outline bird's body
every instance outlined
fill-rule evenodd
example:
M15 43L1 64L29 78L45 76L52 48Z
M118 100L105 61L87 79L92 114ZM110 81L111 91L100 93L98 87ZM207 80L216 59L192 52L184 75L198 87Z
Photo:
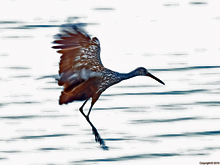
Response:
M84 69L83 69L78 73L77 78L81 80L81 83L77 84L77 86L72 86L72 88L68 88L69 86L66 89L68 90L62 92L60 99L60 104L67 103L71 102L75 100L86 100L92 97L93 101L93 102L98 99L102 92L103 92L109 87L121 81L121 78L118 73L105 68L104 67L103 71L92 71Z
M80 107L80 111L87 120L92 127L93 131L95 135L96 141L99 141L102 146L105 146L104 142L99 135L96 129L90 121L89 116L91 110L93 106L98 99L101 94L109 87L122 81L136 76L148 76L154 79L163 84L165 84L162 81L148 72L146 68L140 67L128 73L119 73L106 68L103 65L100 58L100 45L99 41L96 37L92 38L85 32L81 28L76 25L64 25L62 28L62 33L58 35L59 39L53 42L60 45L52 47L56 49L61 49L57 52L62 54L59 67L59 72L60 78L57 83L61 86L64 86L64 90L62 92L59 100L59 104L66 104L72 102L76 100L85 100L84 104ZM83 108L86 103L92 97L91 106L87 115L84 115Z

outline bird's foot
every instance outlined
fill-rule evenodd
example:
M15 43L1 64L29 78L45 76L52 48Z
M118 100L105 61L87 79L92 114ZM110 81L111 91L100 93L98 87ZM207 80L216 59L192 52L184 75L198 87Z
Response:
M96 128L94 127L93 128L92 127L93 133L95 137L95 141L100 143L101 147L105 150L108 150L108 146L106 146L104 141L100 136Z

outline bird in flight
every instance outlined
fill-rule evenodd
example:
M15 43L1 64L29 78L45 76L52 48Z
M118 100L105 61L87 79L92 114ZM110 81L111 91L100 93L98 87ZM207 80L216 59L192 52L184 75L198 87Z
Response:
M93 37L93 38L84 31L82 27L77 24L68 24L61 26L61 31L54 43L59 45L51 47L55 49L59 49L57 52L62 54L60 59L59 68L59 76L58 85L63 86L64 88L60 96L59 100L59 104L67 104L76 100L85 101L79 109L79 110L91 126L96 142L99 142L103 150L108 148L95 127L90 120L89 116L93 106L99 98L102 93L109 87L122 81L136 76L147 76L152 78L164 85L165 85L163 81L151 74L148 70L143 67L140 67L128 73L120 73L116 72L104 67L101 61L100 56L100 43L97 37ZM90 107L86 116L85 112L84 114L83 108L87 102L91 98L92 98Z

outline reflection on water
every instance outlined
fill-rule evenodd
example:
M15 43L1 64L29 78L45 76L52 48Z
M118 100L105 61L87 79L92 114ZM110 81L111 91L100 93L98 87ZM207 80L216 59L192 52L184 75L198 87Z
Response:
M145 37L143 32L135 31L136 35L132 35L134 27L129 27L131 33L129 37L142 36L150 48L144 46L140 49L138 45L143 43L139 37L134 40L127 42L127 38L123 37L123 31L115 28L127 25L126 17L117 13L122 11L127 15L131 16L136 14L135 18L130 18L130 22L135 21L136 27L140 25L148 27L151 31L176 25L169 12L180 14L174 9L180 9L187 11L193 10L190 17L186 17L189 25L192 18L198 17L192 14L205 10L215 10L212 3L201 1L186 2L187 7L180 3L147 4L145 11L140 5L136 12L134 5L134 13L127 11L126 7L114 4L104 5L98 5L90 4L90 10L82 9L90 16L84 25L87 31L99 37L101 41L103 63L112 68L127 71L122 68L132 69L138 65L146 65L151 73L159 77L165 82L167 86L161 86L148 78L139 77L121 83L105 91L96 104L91 114L91 120L98 129L100 134L109 147L109 151L103 151L94 140L90 127L78 110L83 102L76 102L62 106L58 106L58 99L62 88L57 85L59 55L51 49L54 34L58 32L58 28L67 18L78 23L85 18L81 13L73 17L71 12L67 15L58 12L55 16L45 21L43 15L30 21L24 18L0 19L0 83L1 89L0 100L0 127L2 131L0 138L0 163L7 164L43 164L102 164L107 162L117 164L162 164L186 162L190 164L199 164L202 160L219 161L220 147L219 143L220 131L219 126L220 116L219 109L220 103L219 99L220 89L220 67L216 58L219 54L218 38L205 42L201 38L209 39L205 32L197 36L188 34L196 43L185 46L184 44L171 45L171 50L164 49L164 44L169 47L169 43L151 45L158 36L151 37L149 31L144 31L149 35ZM207 24L215 25L207 28L214 36L219 37L218 28L208 29L212 27L219 27L219 20L215 19L219 15L212 15L201 18ZM164 13L164 17L151 12L146 15L150 10L151 5L157 12L157 6ZM69 1L56 2L66 7L71 6L73 13L75 8ZM199 25L194 24L194 26L201 28L200 16L198 16ZM110 18L114 19L112 25L106 23L106 19L111 22ZM180 34L178 42L185 36ZM163 52L157 52L160 47ZM126 45L127 49L120 50ZM170 39L174 37L170 32ZM117 62L123 58L124 62ZM168 23L162 21L168 19ZM152 42L148 42L148 36ZM121 45L121 49L116 45ZM109 43L115 44L115 47Z

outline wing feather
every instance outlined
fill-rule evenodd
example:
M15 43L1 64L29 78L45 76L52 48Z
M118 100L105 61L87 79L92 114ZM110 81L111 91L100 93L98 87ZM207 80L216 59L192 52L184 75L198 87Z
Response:
M58 80L58 84L64 86L64 92L68 92L70 91L75 87L86 80L85 78L89 78L89 76L84 76L82 75L86 73L85 72L92 75L97 75L95 74L90 74L93 72L100 72L104 70L104 66L102 64L100 57L100 45L99 41L96 37L92 38L80 27L75 25L63 25L61 28L61 33L57 35L58 39L53 42L58 45L53 46L54 49L61 49L56 52L63 54L61 56L61 57L59 65L59 71L60 79Z

